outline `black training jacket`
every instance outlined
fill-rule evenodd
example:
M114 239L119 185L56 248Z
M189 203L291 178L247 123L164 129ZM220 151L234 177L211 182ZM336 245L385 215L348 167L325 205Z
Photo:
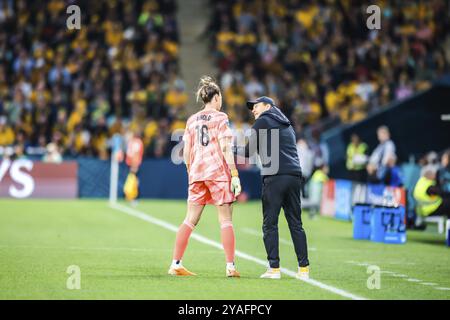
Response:
M297 175L301 176L301 171L299 159L296 146L296 137L295 132L288 118L283 114L279 108L273 106L268 110L263 112L253 125L249 141L245 147L235 147L235 153L241 156L251 157L256 151L260 157L262 165L261 175L265 176L286 174L293 175Z

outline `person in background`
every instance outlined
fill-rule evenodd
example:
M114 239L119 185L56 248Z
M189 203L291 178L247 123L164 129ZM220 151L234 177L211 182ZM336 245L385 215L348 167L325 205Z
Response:
M356 134L351 134L351 141L347 148L346 157L347 155L346 163L346 167L349 173L349 179L353 181L364 182L367 178L365 167L367 163L368 158L367 154L368 148L367 144L361 141L360 137Z
M379 183L383 181L387 171L389 170L387 165L389 160L392 156L396 157L396 148L394 143L390 137L390 132L387 126L382 126L377 129L377 133L379 144L372 153L369 159L369 162L367 166L368 181L374 183Z
M130 172L137 174L142 161L143 153L143 142L140 136L140 132L137 130L135 130L132 135L132 136L127 142L126 159L126 163L130 168Z
M317 214L320 208L321 199L322 199L323 186L329 179L328 175L329 171L329 167L324 163L316 163L317 167L308 183L308 187L307 188L309 196L309 200L312 205L311 210L308 211L309 218L313 218Z
M441 165L437 172L437 178L436 176L437 186L440 188L444 191L448 193L450 193L450 149L448 149L442 154L441 161Z
M54 143L49 143L46 148L46 152L42 159L43 162L50 163L61 163L63 159L58 149L58 146Z
M15 138L15 134L11 127L9 126L8 125L6 116L0 116L0 146L5 146L13 144Z
M23 144L18 144L13 147L14 153L13 159L26 159L28 158L25 152L25 148Z
M129 167L130 171L124 186L124 191L126 199L131 202L135 205L139 193L138 190L139 181L137 175L139 168L142 162L144 147L139 130L135 129L130 138L127 142L126 157L125 161Z
M309 179L311 176L313 172L314 164L314 155L307 142L305 139L300 138L297 142L297 152L299 156L300 161L300 165L302 169L302 174L304 178Z
M450 217L450 193L445 191L436 184L436 169L432 166L428 165L423 168L423 175L417 182L414 189L413 194L416 204L416 212L420 217L435 216L443 216Z
M309 192L305 186L307 182L310 178L313 172L314 164L314 155L308 144L306 140L301 138L297 142L297 151L300 162L300 166L302 169L302 177L303 181L302 186L302 194L305 198L309 197Z
M430 151L423 157L422 162L422 170L421 175L423 175L423 169L427 166L432 166L436 171L440 168L439 161L439 157L436 151Z
M399 187L403 186L403 179L401 169L400 167L396 165L397 159L395 155L391 155L388 160L386 173L382 182L382 183L386 185L395 187Z
M329 171L329 167L324 163L318 165L311 178L311 182L324 183L328 181L329 179L328 175Z

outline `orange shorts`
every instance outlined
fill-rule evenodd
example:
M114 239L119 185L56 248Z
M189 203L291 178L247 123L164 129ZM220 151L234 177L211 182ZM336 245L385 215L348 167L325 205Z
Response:
M189 189L188 202L199 205L204 205L209 204L220 205L233 202L237 199L231 191L230 181L212 181L209 180L205 181L198 181L190 184Z

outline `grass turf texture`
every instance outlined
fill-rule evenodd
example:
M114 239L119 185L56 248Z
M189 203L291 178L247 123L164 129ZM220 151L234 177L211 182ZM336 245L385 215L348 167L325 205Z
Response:
M175 233L110 208L105 200L48 201L44 200L0 200L0 299L345 299L338 295L284 275L281 280L258 279L265 267L237 257L237 264L242 279L225 279L224 252L191 239L183 261L185 266L197 273L198 277L176 278L167 275L175 237ZM444 236L429 232L409 231L407 245L389 245L352 240L352 223L321 217L311 220L304 213L303 218L310 247L316 249L309 252L312 278L332 286L369 299L450 299L450 291L436 289L436 287L450 287L450 249L444 246ZM255 235L261 228L261 207L259 202L234 205L234 223L237 241L237 249L264 260L265 252L261 236ZM185 217L185 201L140 201L136 209L178 226ZM214 207L207 207L195 232L215 241L220 241L220 231ZM381 270L407 276L402 278L389 273L381 273L381 289L368 290L366 283L369 276L365 263L379 266ZM291 270L296 270L296 261L292 245L284 242L280 244L281 265ZM65 285L69 275L65 272L71 264L81 268L81 290L68 290ZM280 238L291 240L284 216L280 216ZM423 282L410 282L407 278L418 279ZM433 286L424 284L437 283Z

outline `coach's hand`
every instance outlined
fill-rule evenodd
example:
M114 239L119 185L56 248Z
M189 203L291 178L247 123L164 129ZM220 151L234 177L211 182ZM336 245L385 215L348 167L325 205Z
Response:
M231 178L231 191L235 194L233 195L238 196L241 192L242 189L241 186L240 180L238 176L235 176Z

